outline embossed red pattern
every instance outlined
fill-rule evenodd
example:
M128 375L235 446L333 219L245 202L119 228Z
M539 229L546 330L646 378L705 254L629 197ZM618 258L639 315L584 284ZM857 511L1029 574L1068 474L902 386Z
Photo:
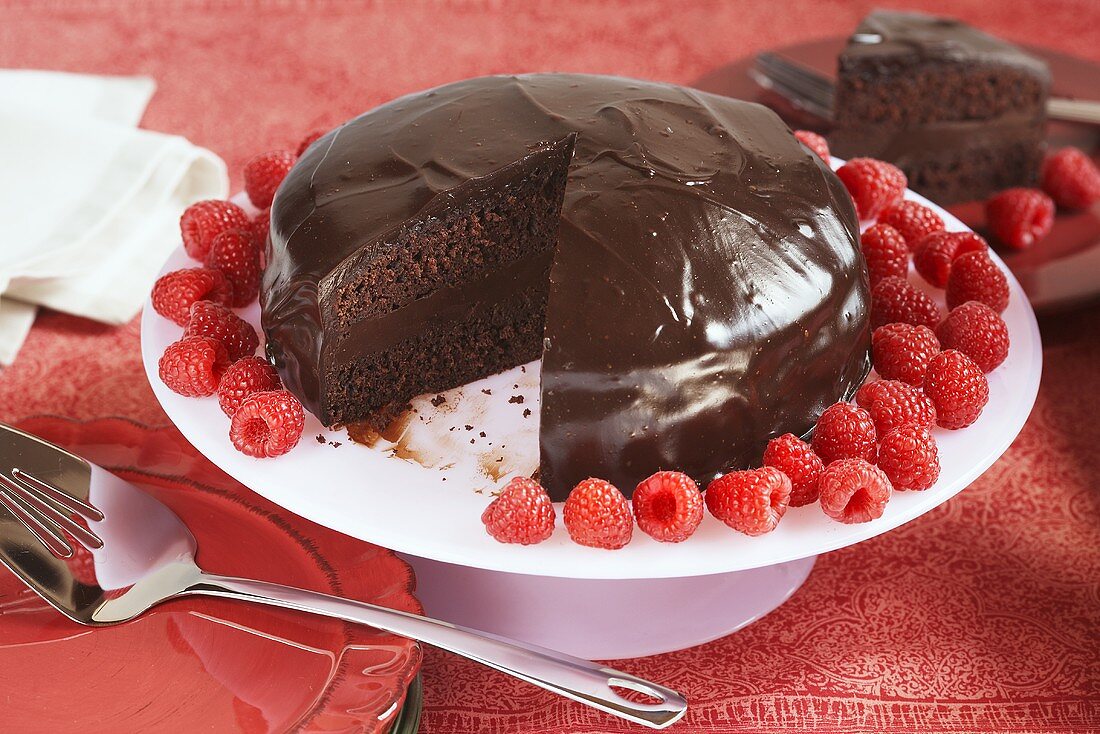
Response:
M688 718L673 731L893 732L1100 731L1100 497L1094 487L1100 472L1100 347L1082 335L1100 330L1100 314L1093 309L1045 321L1045 373L1035 412L1018 440L989 472L947 505L887 535L821 558L806 585L781 609L733 636L678 653L618 664L683 690L693 702ZM769 3L702 2L672 6L653 0L609 2L601 8L565 0L539 0L510 8L489 0L346 4L319 0L182 0L165 9L131 0L84 0L71 3L0 0L0 67L56 68L89 72L151 74L161 85L143 124L180 133L223 154L240 189L242 163L258 151L293 144L304 134L403 93L467 76L508 71L560 70L614 73L687 83L725 61L772 46L850 32L866 4L795 2L781 12ZM48 312L41 317L16 365L0 373L0 420L48 412L80 418L120 415L156 425L166 422L145 382L138 355L136 322L116 330ZM546 733L627 731L631 728L450 655L427 649L424 667L426 706L422 732ZM953 14L1006 37L1100 60L1094 33L1100 11L1091 0L1060 0L1044 4L916 1L908 5ZM239 28L248 28L248 43L240 42Z

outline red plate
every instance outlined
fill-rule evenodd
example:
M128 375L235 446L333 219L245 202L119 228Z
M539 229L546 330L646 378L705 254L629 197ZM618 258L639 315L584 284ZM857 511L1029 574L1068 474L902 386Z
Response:
M1073 306L1100 297L1100 206L1084 212L1059 212L1051 234L1028 251L1017 253L1000 249L1000 254L1020 282L1036 310L1052 310ZM821 129L823 121L793 107L782 98L759 87L746 75L754 60L746 58L717 69L692 84L697 88L733 97L757 101L772 107L794 127ZM1100 65L1041 48L1025 47L1027 51L1047 62L1053 74L1053 95L1066 98L1100 100ZM835 78L837 56L846 42L846 37L834 37L777 49L777 53L815 70L831 79ZM1052 149L1071 145L1083 149L1095 158L1100 157L1100 126L1051 121L1048 127L1048 141ZM949 211L975 230L983 231L985 224L983 208L979 202L948 207Z
M3 730L22 734L79 730L82 734L130 732L352 732L385 732L396 717L422 658L417 643L367 628L313 616L217 599L187 599L164 604L129 624L92 630L71 622L45 604L5 570L0 570L0 715ZM283 511L232 480L198 454L174 428L152 429L115 418L82 423L56 417L25 420L19 427L107 467L151 492L175 510L198 538L200 565L211 571L285 583L419 613L411 569L388 550L343 536Z

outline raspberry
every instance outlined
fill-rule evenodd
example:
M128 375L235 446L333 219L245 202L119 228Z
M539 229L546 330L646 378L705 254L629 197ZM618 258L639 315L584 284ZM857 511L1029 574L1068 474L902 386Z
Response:
M787 433L769 441L763 456L763 465L780 469L791 481L790 506L797 507L806 505L817 501L819 492L819 479L825 465L819 456L812 451L811 446L793 434Z
M553 505L547 492L534 480L524 477L514 477L487 507L481 517L488 534L501 543L536 544L548 539L552 535L555 525L555 514Z
M1058 206L1068 209L1087 209L1100 199L1100 169L1092 159L1080 149L1069 147L1060 150L1047 157L1042 170L1042 188L1054 201Z
M928 283L938 288L944 288L947 283L952 263L956 258L971 252L985 252L989 249L986 241L972 232L933 232L919 242L914 253L913 261L916 270Z
M154 284L151 295L152 306L158 314L183 327L189 322L191 305L202 300L207 300L226 305L232 300L232 288L225 276L220 271L204 268L190 268L170 272L160 277Z
M826 515L833 519L847 524L867 522L881 517L892 491L889 479L882 470L862 459L855 458L838 461L827 466L821 478L821 505Z
M946 290L946 299L949 310L969 301L982 302L1000 314L1007 308L1009 301L1009 289L1006 276L985 252L973 252L958 258L953 264Z
M881 380L862 386L856 396L857 402L868 411L875 425L876 435L881 436L899 427L906 425L915 425L930 428L936 424L936 411L932 400L918 388L898 380Z
M811 443L813 450L827 466L835 460L858 457L874 463L876 451L876 435L874 423L869 413L864 409L848 403L836 403L825 410L816 424Z
M288 151L272 151L253 157L246 165L244 171L245 190L254 206L260 209L269 207L279 186L295 163L296 157Z
M302 139L296 149L296 157L301 157L305 152L313 143L324 135L326 131L319 130L315 130Z
M897 230L887 224L875 224L862 233L860 240L862 252L867 265L871 287L888 277L905 278L908 272L909 252L905 240Z
M822 136L814 132L806 130L795 130L794 135L802 144L819 157L827 164L830 162L830 153L826 139Z
M230 361L235 362L243 357L253 354L258 346L258 337L252 326L224 306L207 301L199 301L191 306L190 318L184 332L184 336L205 336L221 342L225 348Z
M260 251L250 229L229 230L217 236L211 246L205 262L208 268L220 270L232 284L233 296L231 306L240 308L247 305L257 298L262 273L260 265Z
M229 360L224 346L217 340L200 336L186 336L180 340L169 345L158 362L158 373L163 383L174 392L187 397L199 397L211 395L217 390L220 378L229 365Z
M938 426L950 429L960 429L970 425L979 417L988 400L988 382L983 372L971 359L961 352L954 350L945 350L935 357L929 365L923 390L935 405Z
M959 351L969 357L983 372L988 373L1003 363L1007 356L1010 342L1007 327L1000 315L983 303L970 301L953 309L939 326L936 333L943 347Z
M282 386L275 368L262 358L255 356L247 356L233 363L223 374L217 392L219 405L227 416L232 417L245 399L255 393L276 390Z
M762 535L775 529L787 509L792 488L790 479L781 471L773 467L764 467L759 469L731 472L711 481L705 493L705 502L711 514L731 528L750 536Z
M205 200L194 204L186 209L180 219L181 234L185 250L189 256L199 261L204 261L215 237L226 230L247 227L250 222L248 215L237 205L227 201L215 200Z
M570 536L574 542L585 546L609 549L623 548L632 538L633 518L628 501L616 487L601 479L589 478L576 485L570 493L563 507L563 521Z
M1007 246L1017 250L1026 249L1040 240L1048 234L1053 226L1055 207L1051 198L1038 189L1012 188L998 194L987 201L985 208L988 227L995 237Z
M632 497L633 512L639 528L658 541L675 543L685 540L693 534L703 518L703 497L696 484L691 478L681 472L661 471L650 476L636 487Z
M869 158L853 158L838 170L837 174L851 195L860 219L872 219L888 206L897 201L903 196L907 183L905 175L900 169L889 163Z
M895 490L925 490L935 484L940 472L937 448L934 438L927 428L910 425L898 428L886 434L880 442L878 466L888 477Z
M939 306L926 294L916 288L905 279L896 277L888 277L879 282L871 291L872 308L870 317L872 329L892 323L905 323L933 328L942 320L942 312Z
M304 410L297 398L285 389L256 393L246 398L232 417L230 429L230 438L234 447L246 455L258 458L271 458L287 453L300 441L304 427Z
M268 239L270 226L270 206L261 211L252 221L250 228L254 241L262 255Z
M944 229L944 224L939 215L929 208L915 201L903 200L895 203L885 209L879 217L879 222L887 224L898 230L905 239L910 251L914 250L916 246L923 238L932 233Z
M874 368L882 378L889 380L899 380L917 386L922 385L929 360L940 351L940 345L933 330L926 326L916 326L904 323L894 323L879 327L872 333L872 355Z

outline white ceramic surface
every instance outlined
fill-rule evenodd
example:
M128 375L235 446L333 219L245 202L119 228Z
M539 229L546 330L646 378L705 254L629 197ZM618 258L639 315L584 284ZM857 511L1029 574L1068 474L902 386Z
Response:
M1004 314L1012 345L1006 362L990 375L990 402L977 423L962 431L935 430L943 468L939 482L926 492L896 492L880 520L858 525L843 525L825 518L818 505L790 509L775 532L754 539L734 532L708 514L694 536L680 544L660 544L639 531L627 547L613 553L572 544L560 522L551 540L532 547L501 545L485 534L479 518L493 490L514 474L534 468L537 456L538 364L532 363L446 393L447 402L436 408L425 397L413 402L418 412L395 445L385 441L373 448L351 443L342 431L327 431L310 415L302 443L283 458L260 460L240 455L228 442L228 421L213 398L189 399L170 392L157 377L157 360L167 345L180 337L181 329L146 307L141 326L143 359L155 394L172 420L195 447L232 476L274 502L321 525L412 555L458 565L522 574L583 579L649 579L721 574L800 560L870 538L912 520L954 496L987 469L1018 435L1035 401L1041 370L1041 349L1036 319L1018 283L1008 274L1012 301ZM165 271L193 265L180 248L165 265ZM962 223L934 205L951 230L966 230ZM258 307L242 310L244 317L258 326ZM928 290L942 305L942 291ZM910 191L906 197L929 203Z

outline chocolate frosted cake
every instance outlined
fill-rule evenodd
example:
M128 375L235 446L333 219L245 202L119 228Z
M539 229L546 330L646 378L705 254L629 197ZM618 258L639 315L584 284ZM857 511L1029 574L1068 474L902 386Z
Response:
M417 394L438 391L541 357L541 481L558 501L583 477L603 476L629 495L638 481L659 468L676 468L704 481L720 471L757 461L768 438L787 431L805 433L825 407L855 390L868 371L868 290L852 203L836 176L767 108L675 86L601 76L542 74L468 80L398 99L349 122L312 144L281 186L273 204L269 259L260 300L269 351L286 385L327 425L378 418Z
M1045 64L1012 45L954 20L915 13L875 11L862 21L839 58L834 110L834 128L829 137L830 150L841 157L869 156L892 162L905 172L912 188L942 204L983 198L1003 188L1034 184L1042 159L1050 74Z

